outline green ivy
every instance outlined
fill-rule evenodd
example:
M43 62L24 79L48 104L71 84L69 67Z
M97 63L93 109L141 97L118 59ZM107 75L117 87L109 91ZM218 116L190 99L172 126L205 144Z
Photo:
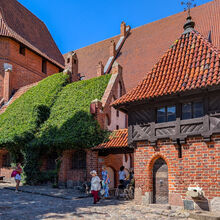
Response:
M102 96L103 96L111 75L105 75L100 77L99 77L88 80L76 82L68 85L60 92L59 96L50 110L50 116L47 121L43 124L40 129L32 143L35 146L44 146L53 147L53 149L61 150L75 148L89 148L95 146L101 142L102 142L106 134L106 132L102 130L97 122L90 113L90 104L93 100L97 99L101 100Z
M110 79L111 75L106 75L91 79L68 84L68 75L60 73L48 77L40 82L12 103L0 117L0 147L6 147L13 156L15 163L23 157L24 165L23 163L24 171L23 175L26 183L33 184L56 180L54 185L57 185L57 177L60 166L60 162L57 166L56 170L48 172L40 172L41 163L40 159L42 155L51 152L57 152L60 157L63 150L77 148L89 148L97 145L103 141L107 133L101 129L98 123L90 113L90 103L96 99L101 100Z
M34 87L29 90L19 98L12 103L2 115L0 115L0 147L8 147L10 148L14 146L19 147L24 145L28 143L32 139L40 124L41 124L49 117L49 113L50 109L62 88L63 86L67 84L68 75L64 75L63 73L59 73L51 76L41 81L38 85Z

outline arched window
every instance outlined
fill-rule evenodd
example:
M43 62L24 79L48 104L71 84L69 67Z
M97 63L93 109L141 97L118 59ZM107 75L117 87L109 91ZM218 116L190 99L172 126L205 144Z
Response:
M80 151L77 151L73 153L72 162L72 169L85 169L86 167L86 152L82 150L78 150Z

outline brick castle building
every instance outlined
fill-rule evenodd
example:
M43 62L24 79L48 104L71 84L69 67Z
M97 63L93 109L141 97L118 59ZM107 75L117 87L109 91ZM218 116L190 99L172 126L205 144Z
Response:
M151 72L152 67L171 45L171 54L167 53L163 56L168 58L158 65L165 70L169 70L171 64L167 61L171 58L177 60L173 69L184 68L182 63L186 55L188 42L193 40L191 54L195 53L198 59L209 61L211 66L204 65L198 73L198 61L194 60L190 69L198 79L188 73L185 78L185 83L192 81L194 86L200 85L205 86L201 82L207 83L208 87L219 77L215 75L218 62L216 52L220 46L220 0L214 0L208 3L192 9L191 13L196 25L196 29L201 35L191 30L189 35L185 34L176 42L182 30L181 24L185 21L185 13L180 13L142 26L134 29L122 22L120 28L120 35L111 38L68 53L64 55L65 69L70 75L72 82L84 79L90 79L105 74L114 73L114 64L123 67L123 85L119 82L115 83L109 92L109 98L106 107L105 114L98 115L97 119L102 127L114 132L109 141L100 145L92 151L76 154L86 160L86 169L77 171L78 175L81 171L78 179L68 179L69 176L77 174L71 168L74 152L65 152L61 169L60 178L61 182L74 181L83 180L84 176L93 168L100 170L102 164L107 164L116 184L119 166L124 164L134 166L137 183L136 198L141 197L147 203L169 202L171 204L194 206L199 204L209 208L209 203L217 196L213 195L220 190L215 182L211 188L211 183L203 187L204 196L208 201L199 199L196 204L192 198L186 197L187 187L197 187L203 181L202 174L192 170L197 166L201 166L202 162L198 160L196 148L201 148L202 154L211 166L197 167L205 175L209 172L218 177L218 157L213 156L218 151L218 136L212 134L213 123L207 128L207 120L215 120L214 125L218 117L214 114L213 119L209 113L214 109L209 109L207 98L204 98L207 107L201 107L201 100L194 102L194 98L189 95L188 115L194 115L194 109L204 109L202 119L188 119L189 125L180 119L182 105L173 101L168 97L172 107L176 105L176 108L168 108L164 103L168 100L161 101L159 113L163 119L174 116L173 111L175 110L175 123L166 122L167 127L162 127L163 123L156 125L155 121L150 121L150 129L145 120L154 115L156 120L155 111L148 112L138 107L140 103L137 101L137 113L134 105L133 114L129 114L129 128L127 134L127 115L128 110L121 105L116 107L123 111L117 110L110 106L110 103L121 97L125 92L136 91L131 89L137 86L138 82L150 71L149 77L154 82ZM14 100L30 87L23 87L37 81L63 68L63 59L44 24L35 17L15 0L9 0L7 4L1 0L1 27L2 38L6 43L2 44L6 55L3 56L2 69L4 63L8 64L1 72L3 85L0 90L3 103L7 101L15 91ZM125 138L128 134L128 144L135 142L137 147L132 150L126 144ZM132 97L135 101L143 93L142 87L138 94L134 93ZM19 23L15 25L15 21L9 16L13 11ZM2 160L2 164L8 164L9 160L5 155ZM158 92L166 89L167 85L158 86ZM133 124L137 124L139 131L130 129ZM91 110L100 107L104 103L91 106ZM34 56L37 62L30 62L29 56ZM154 81L160 83L166 74ZM155 132L148 141L148 129L151 133ZM163 179L157 179L158 174L165 177ZM183 84L173 86L181 89ZM32 32L28 31L30 26L34 27ZM164 187L162 191L158 191L160 185ZM197 182L193 179L188 176L194 176ZM203 96L209 97L209 92ZM180 75L176 81L180 82ZM165 83L169 83L168 76ZM208 47L206 52L204 44ZM43 31L39 36L38 31ZM142 84L144 89L147 84ZM188 169L186 174L183 169ZM22 64L22 68L16 65ZM44 73L47 66L47 74ZM133 160L133 150L135 155Z
M174 205L183 206L188 209L200 208L206 210L210 210L214 211L219 209L218 201L220 197L220 177L219 173L220 133L219 121L220 103L219 96L220 92L219 88L220 82L220 56L218 48L215 47L210 40L204 37L194 29L195 23L188 17L182 34L154 66L152 70L147 74L142 82L135 88L114 102L113 106L128 114L128 143L134 147L134 166L136 185L136 197L139 201L143 200L146 204L153 203L167 203Z
M0 0L0 114L5 111L9 103L11 103L39 81L52 74L59 72L64 69L64 61L63 57L44 23L16 0ZM10 177L10 171L6 168L10 166L10 156L6 150L0 150L0 167L5 167L0 169L0 175Z

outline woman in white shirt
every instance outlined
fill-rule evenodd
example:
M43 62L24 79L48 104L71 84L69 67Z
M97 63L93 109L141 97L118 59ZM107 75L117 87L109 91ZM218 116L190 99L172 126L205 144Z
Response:
M96 204L100 199L98 195L99 192L101 188L100 180L101 181L99 177L97 176L97 172L94 170L89 173L92 175L91 184L91 192L94 198L94 204Z

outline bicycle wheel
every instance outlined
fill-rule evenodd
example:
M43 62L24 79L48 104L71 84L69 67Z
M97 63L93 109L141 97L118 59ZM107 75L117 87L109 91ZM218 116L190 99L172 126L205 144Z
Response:
M128 190L128 194L130 199L134 199L134 187L132 186L130 186Z

